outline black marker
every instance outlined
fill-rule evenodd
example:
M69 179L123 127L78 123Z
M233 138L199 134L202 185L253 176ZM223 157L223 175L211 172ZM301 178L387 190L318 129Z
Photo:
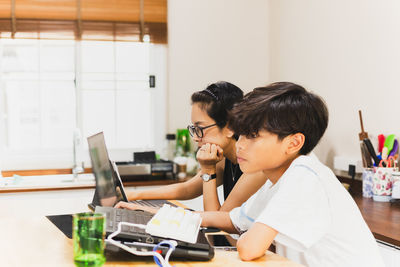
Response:
M373 146L368 138L364 139L363 141L367 147L368 150L375 163L376 166L379 166L380 161L376 154ZM386 167L385 161L384 163L382 160L382 166L385 167Z

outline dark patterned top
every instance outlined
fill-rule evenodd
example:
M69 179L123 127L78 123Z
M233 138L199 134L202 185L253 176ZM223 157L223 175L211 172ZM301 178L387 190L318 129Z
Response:
M224 174L223 178L224 198L226 200L229 194L232 190L234 186L242 174L242 172L240 169L239 164L233 164L230 160L226 158L225 163Z

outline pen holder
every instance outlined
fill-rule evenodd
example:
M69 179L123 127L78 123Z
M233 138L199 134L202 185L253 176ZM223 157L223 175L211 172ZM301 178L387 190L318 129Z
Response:
M400 172L393 172L392 175L393 182L392 185L392 199L400 199Z
M370 198L373 196L373 183L374 169L370 168L366 168L368 169L364 169L362 175L362 193L363 197Z
M392 173L398 170L396 169L398 168L382 167L376 167L375 169L374 167L373 184L373 197L374 201L377 201L386 202L390 201L392 192L392 182L393 184Z

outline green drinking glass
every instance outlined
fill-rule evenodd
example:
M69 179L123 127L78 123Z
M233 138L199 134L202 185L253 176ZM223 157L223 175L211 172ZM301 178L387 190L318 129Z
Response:
M85 212L83 213L74 214L73 219L73 239L74 261L75 265L79 267L87 267L89 266L94 267L101 266L105 263L104 249L105 245L104 241L105 235L105 218L103 214L97 213Z

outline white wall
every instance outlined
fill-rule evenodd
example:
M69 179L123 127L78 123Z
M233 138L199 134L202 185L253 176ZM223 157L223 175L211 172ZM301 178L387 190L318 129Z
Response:
M266 84L269 80L268 75L269 56L268 51L268 1L262 0L252 0L251 4L245 0L169 0L168 5L168 33L169 37L168 44L169 53L168 64L169 103L168 126L168 131L173 132L178 128L185 128L190 122L190 97L193 92L204 89L208 84L220 80L225 80L235 84L247 92L257 86Z
M321 95L326 100L330 113L330 123L326 134L316 151L321 160L332 166L333 156L336 155L360 158L358 135L360 128L358 113L359 108L363 111L364 123L367 132L375 137L380 133L400 135L399 105L400 101L400 2L395 0L380 1L366 0L338 0L334 1L318 0L295 1L285 0L274 1L270 0L270 52L271 56L270 75L271 80L296 82Z

